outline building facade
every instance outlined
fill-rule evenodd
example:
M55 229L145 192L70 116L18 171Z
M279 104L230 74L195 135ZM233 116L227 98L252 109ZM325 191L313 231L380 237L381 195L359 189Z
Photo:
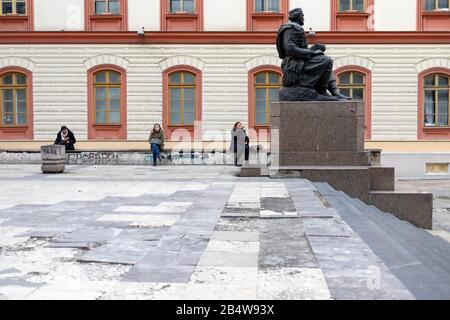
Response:
M68 125L76 134L81 148L145 149L150 128L156 123L162 123L169 141L178 141L183 135L206 144L228 138L230 127L237 121L243 121L260 144L268 140L270 101L274 100L281 81L280 63L274 43L278 27L286 21L289 9L300 7L304 9L310 43L320 42L327 45L327 53L333 57L335 70L341 90L366 103L366 148L382 148L385 152L389 163L397 166L409 156L413 158L424 157L424 171L445 171L443 164L450 162L449 96L450 92L450 19L449 0L141 0L0 0L0 98L1 102L0 149L35 149L52 139L61 125ZM432 162L427 162L427 154L434 157Z

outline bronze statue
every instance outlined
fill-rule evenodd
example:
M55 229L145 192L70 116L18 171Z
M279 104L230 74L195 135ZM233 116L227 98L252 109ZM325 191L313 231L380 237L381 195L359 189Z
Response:
M340 93L333 72L333 59L325 54L326 48L323 44L317 44L308 49L308 44L303 26L304 24L304 15L302 9L298 8L290 11L289 16L290 22L280 27L277 37L277 48L280 58L283 59L282 65L283 77L283 86L280 90L279 97L281 101L330 101L351 100L351 98L345 96Z

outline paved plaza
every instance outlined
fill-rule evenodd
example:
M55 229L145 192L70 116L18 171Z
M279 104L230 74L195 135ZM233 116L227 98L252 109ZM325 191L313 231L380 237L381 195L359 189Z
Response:
M236 168L227 166L69 166L62 175L41 175L39 165L0 165L0 299L237 299L411 299L433 297L431 293L413 285L411 281L402 276L402 268L382 253L390 252L391 243L376 240L384 235L379 229L368 229L368 225L345 208L344 196L326 185L298 179L240 178ZM446 236L444 208L440 208L440 234ZM430 275L431 282L448 278L450 273L446 269L437 280ZM445 241L415 227L425 240L427 236ZM442 286L436 292L442 298L450 291ZM450 197L450 188L442 190L441 197ZM424 268L431 273L431 267L423 261ZM445 244L438 242L439 246L446 250ZM413 269L409 276L416 276ZM405 187L414 187L404 182Z

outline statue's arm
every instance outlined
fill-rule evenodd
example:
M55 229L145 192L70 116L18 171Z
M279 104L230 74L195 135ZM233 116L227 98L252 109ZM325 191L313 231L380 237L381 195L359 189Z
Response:
M296 45L294 41L293 32L292 30L287 30L284 32L283 39L283 46L285 50L286 55L301 59L311 59L314 55L312 50L305 48L301 48Z

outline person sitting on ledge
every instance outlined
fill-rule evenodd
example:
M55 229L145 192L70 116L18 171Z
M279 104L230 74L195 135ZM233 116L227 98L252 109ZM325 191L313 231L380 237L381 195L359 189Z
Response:
M161 161L161 157L160 153L163 148L164 144L164 132L161 127L160 124L155 124L152 130L149 138L149 142L151 146L151 149L153 157L153 166L157 166L157 160Z
M75 149L74 144L75 146L76 140L76 139L72 131L67 128L66 126L62 126L60 130L57 135L56 139L54 143L56 145L64 145L66 151L74 151Z

